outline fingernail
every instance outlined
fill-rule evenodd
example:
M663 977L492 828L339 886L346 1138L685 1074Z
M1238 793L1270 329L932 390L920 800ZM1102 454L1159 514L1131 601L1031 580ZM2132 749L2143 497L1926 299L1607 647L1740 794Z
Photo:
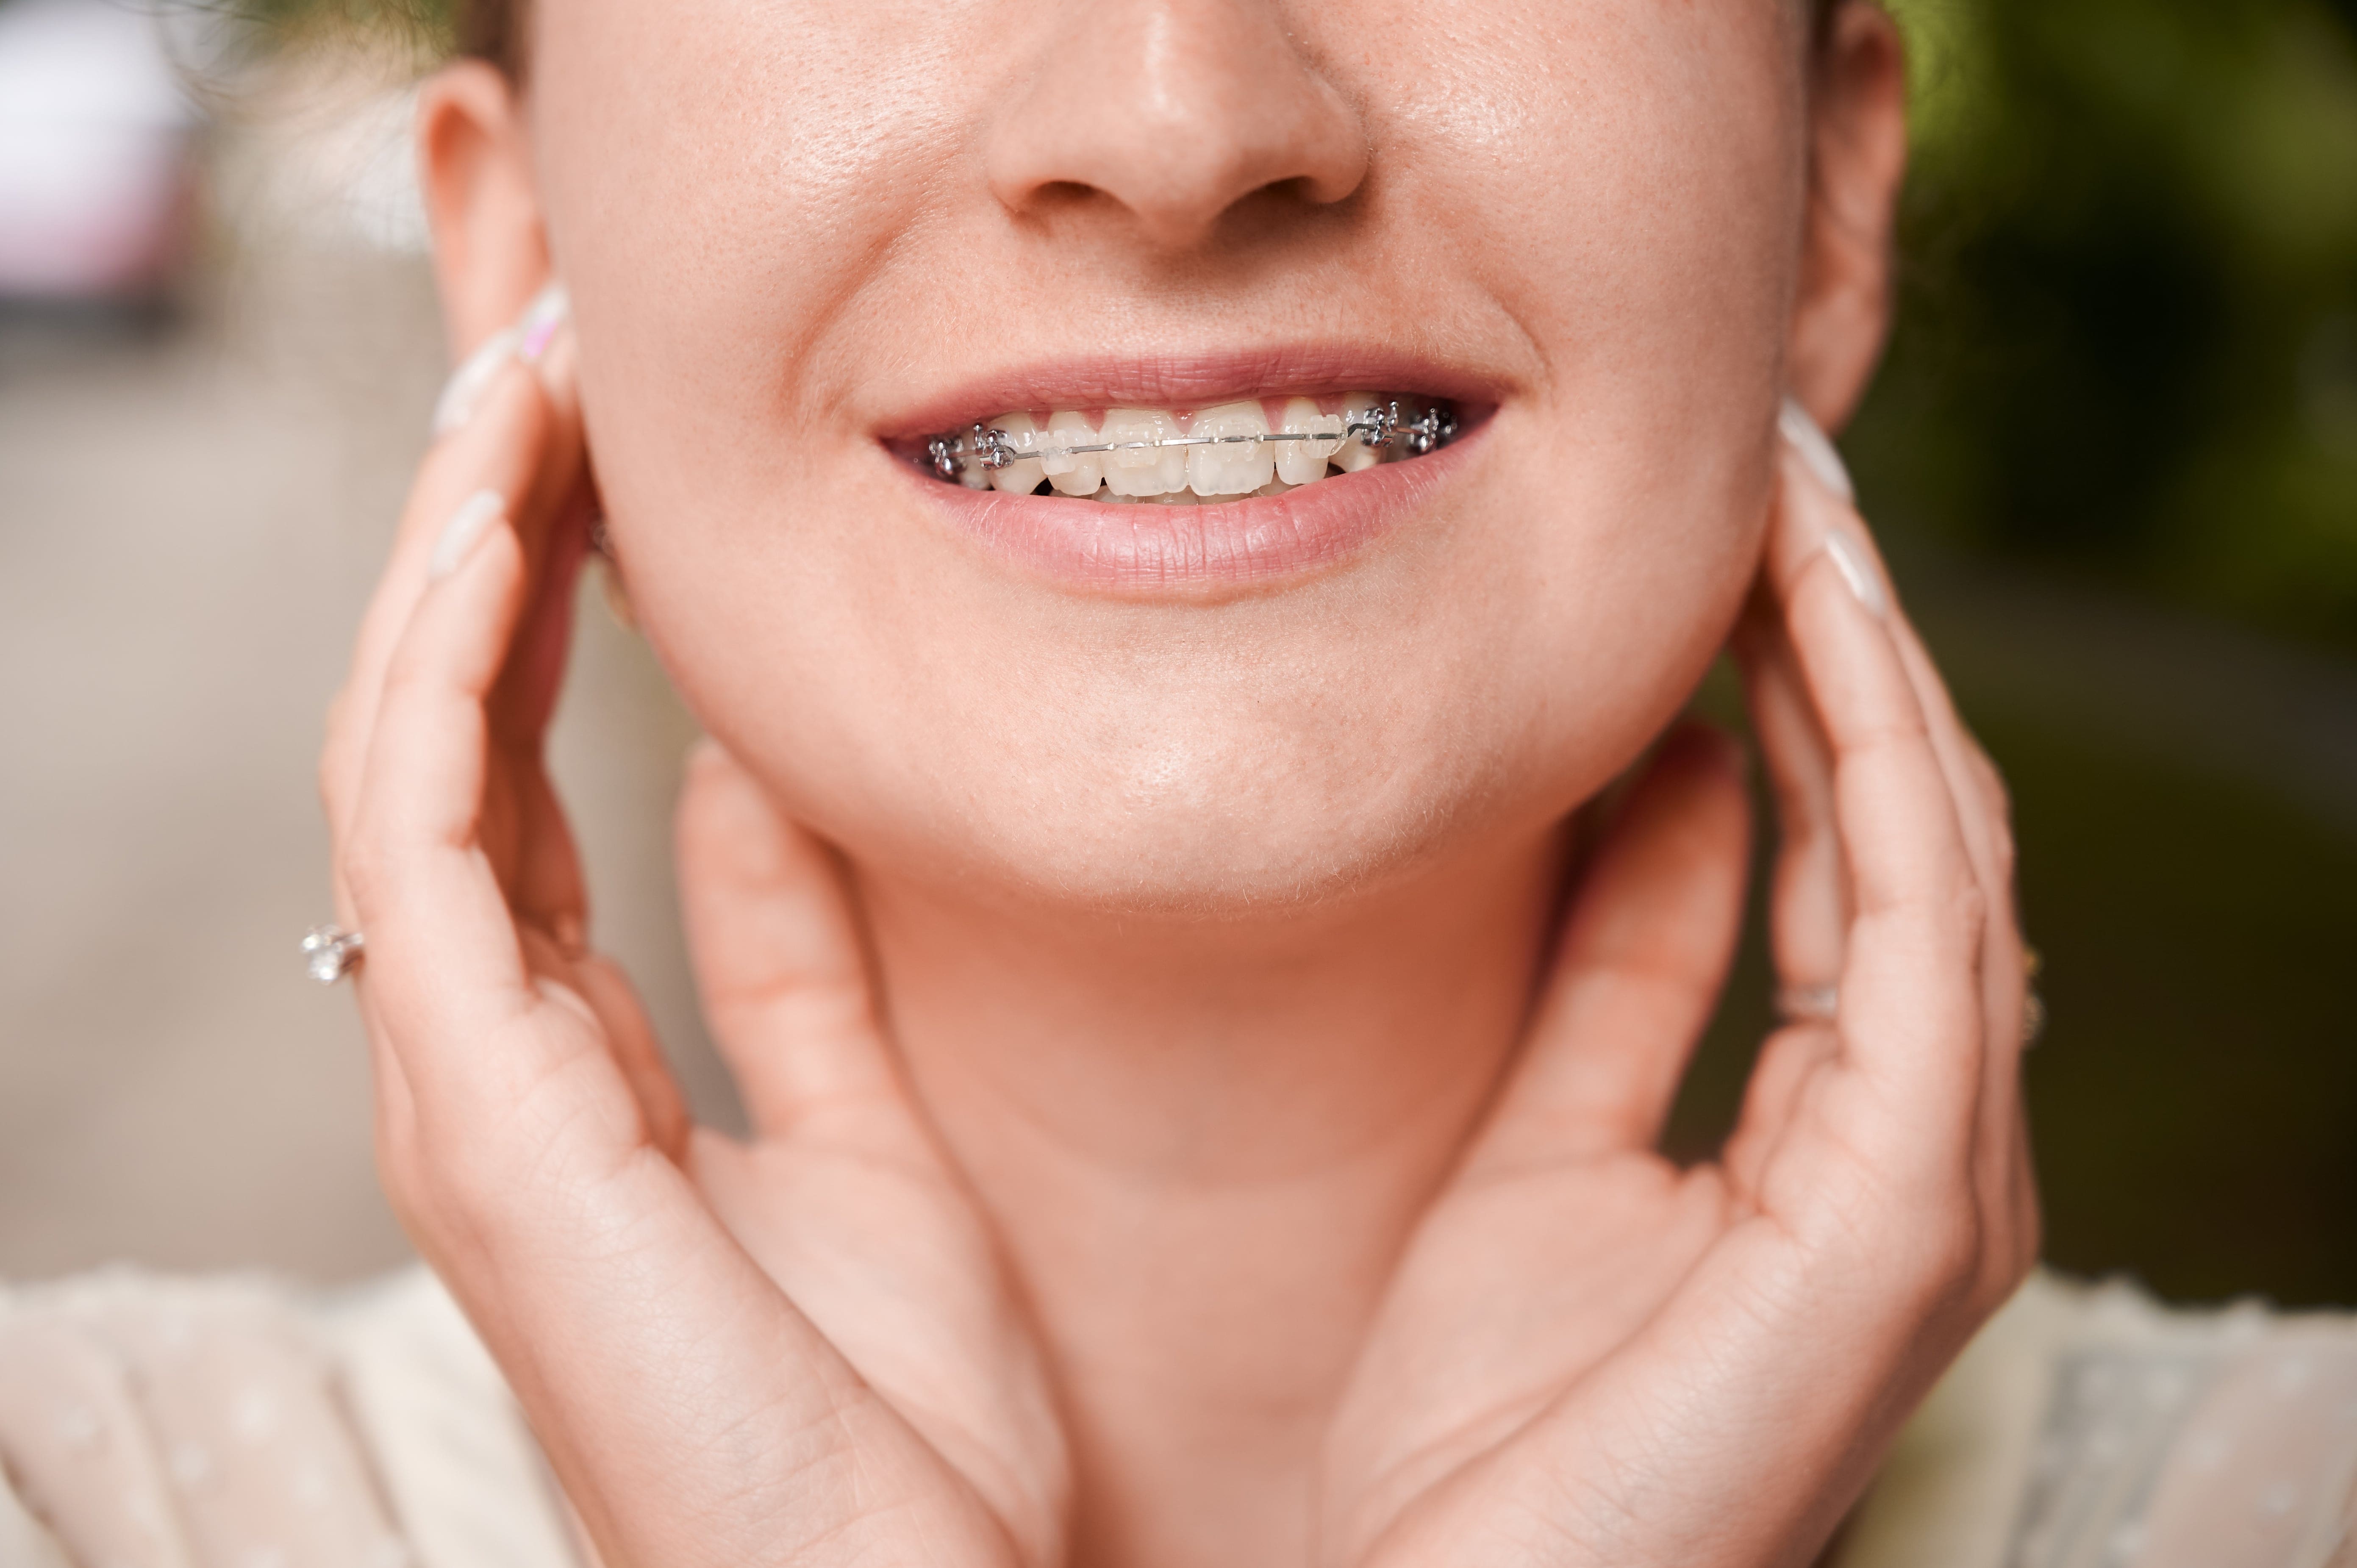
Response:
M507 507L503 497L497 491L486 489L474 493L459 505L444 527L430 558L429 581L439 582L456 570L490 523L502 517Z
M1878 619L1888 617L1889 601L1876 568L1854 542L1838 531L1826 535L1824 549L1855 597Z
M1789 394L1781 402L1778 422L1781 434L1803 459L1813 476L1847 503L1855 500L1855 488L1846 466L1836 448L1807 410Z
M470 422L486 389L516 351L522 336L516 328L509 327L493 335L453 371L437 400L432 421L432 434L438 437L451 433Z
M487 388L511 357L528 366L537 364L569 316L569 295L563 283L552 280L533 298L513 324L490 337L452 373L437 401L431 428L435 436L446 435L470 422Z
M563 283L552 280L535 297L516 324L519 337L515 356L527 366L537 364L569 316L569 294Z

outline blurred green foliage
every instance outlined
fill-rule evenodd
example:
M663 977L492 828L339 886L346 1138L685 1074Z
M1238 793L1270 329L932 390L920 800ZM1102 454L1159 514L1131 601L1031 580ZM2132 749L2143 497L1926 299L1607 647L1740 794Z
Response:
M271 45L358 34L381 41L388 39L414 51L423 61L447 56L454 45L456 0L215 0L231 15L253 27L261 39Z
M2357 647L2357 0L1889 0L1908 35L1914 74L1914 165L1901 220L1902 306L1889 363L1846 442L1883 528L1924 531L1956 547L2036 558L2040 566L2105 578L2304 639Z

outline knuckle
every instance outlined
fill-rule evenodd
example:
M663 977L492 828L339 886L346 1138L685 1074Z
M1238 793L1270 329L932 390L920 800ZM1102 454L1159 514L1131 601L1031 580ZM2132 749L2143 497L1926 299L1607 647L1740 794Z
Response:
M2009 888L2015 882L2018 871L2018 843L2008 819L2001 812L1992 823L1991 844L1996 874L2001 885Z
M1975 880L1966 879L1954 888L1946 901L1941 915L1952 939L1963 950L1978 955L1987 929L1991 901L1987 891Z
M428 685L425 662L418 652L405 644L396 650L386 668L379 703L381 715L402 709Z
M1926 1313L1933 1313L1971 1296L1986 1268L1986 1228L1974 1203L1953 1201L1934 1207L1920 1228L1905 1261L1905 1273Z
M1998 819L2009 824L2013 812L2013 804L2011 792L2001 769L1985 749L1975 740L1971 743L1971 752L1988 794L1990 808Z
M380 826L363 818L350 835L338 858L338 871L357 905L363 909L382 906L395 875L395 862Z

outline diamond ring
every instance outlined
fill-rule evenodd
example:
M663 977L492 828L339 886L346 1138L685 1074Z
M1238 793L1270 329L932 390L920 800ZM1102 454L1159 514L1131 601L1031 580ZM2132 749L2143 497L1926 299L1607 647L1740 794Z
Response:
M301 947L309 977L322 985L332 985L357 966L364 952L364 939L359 931L347 932L332 923L316 927L302 939Z

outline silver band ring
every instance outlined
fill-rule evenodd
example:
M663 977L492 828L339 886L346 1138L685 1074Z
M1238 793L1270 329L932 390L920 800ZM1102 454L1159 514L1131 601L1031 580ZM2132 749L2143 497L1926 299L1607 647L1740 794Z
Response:
M1787 1024L1831 1024L1837 1017L1838 990L1833 983L1813 985L1786 985L1779 988L1773 1001L1779 1019Z
M1789 985L1778 988L1773 1004L1780 1021L1786 1025L1830 1025L1837 1019L1839 989L1832 984L1817 985ZM2032 985L2025 990L2021 1026L2021 1042L2025 1048L2036 1046L2046 1029L2049 1014L2040 992Z
M301 947L309 977L322 985L333 985L358 965L365 950L364 937L358 931L348 932L332 923L316 927L302 939Z

